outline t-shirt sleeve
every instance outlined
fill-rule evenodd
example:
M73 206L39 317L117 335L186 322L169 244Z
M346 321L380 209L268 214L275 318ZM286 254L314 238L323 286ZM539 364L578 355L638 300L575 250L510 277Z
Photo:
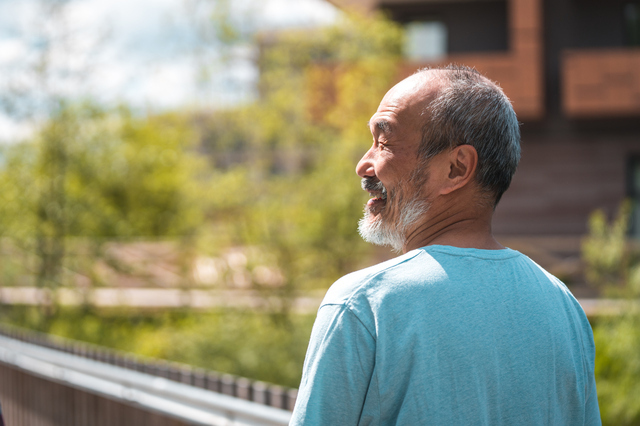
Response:
M595 345L593 339L593 335L588 321L585 318L585 333L587 336L586 341L588 346L584 351L589 354L588 365L588 374L587 379L588 381L585 405L585 426L601 426L602 424L599 407L596 386L594 371L595 367Z
M290 425L355 425L359 422L364 402L368 392L375 363L375 340L373 336L350 309L343 305L325 305L320 308L312 333L304 365L302 380Z
M598 426L602 425L599 408L596 389L595 381L593 378L590 384L590 390L587 396L585 411L585 425L590 426Z

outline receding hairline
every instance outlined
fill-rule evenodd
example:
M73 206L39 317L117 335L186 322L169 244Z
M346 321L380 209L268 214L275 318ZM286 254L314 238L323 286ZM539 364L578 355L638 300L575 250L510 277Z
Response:
M456 73L465 74L492 86L501 92L503 91L499 84L484 75L474 67L469 67L457 65L446 65L448 66L432 67L424 67L417 70L411 76L417 76L422 75L426 76L434 73L436 78L443 84L438 89L442 89L454 82Z

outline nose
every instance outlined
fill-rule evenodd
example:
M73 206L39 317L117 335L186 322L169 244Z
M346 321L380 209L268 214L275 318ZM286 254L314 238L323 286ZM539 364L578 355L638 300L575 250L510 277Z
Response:
M358 163L355 170L358 175L362 178L367 177L371 177L375 176L375 173L371 153L371 148L364 155Z

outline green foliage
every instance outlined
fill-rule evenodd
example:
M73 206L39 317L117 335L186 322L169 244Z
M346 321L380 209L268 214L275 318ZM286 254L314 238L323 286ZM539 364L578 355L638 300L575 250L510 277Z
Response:
M621 205L618 215L610 225L605 215L601 210L594 212L589 219L589 234L582 242L582 256L585 263L585 274L588 284L598 288L606 294L615 297L640 296L640 258L637 249L628 241L627 234L631 209L631 204L627 200Z
M76 239L89 241L87 250L100 258L103 244L111 240L177 238L183 240L182 252L197 255L194 246L210 257L233 247L249 247L284 277L280 286L252 284L270 300L275 296L283 301L276 304L285 316L298 289L325 288L338 276L359 267L368 250L355 231L366 198L352 169L371 141L365 125L385 91L394 83L402 44L402 29L381 17L366 18L353 15L334 27L278 34L274 40L262 40L260 98L254 103L231 110L196 116L180 113L136 118L128 109L108 110L89 103L76 104L58 103L33 140L5 149L0 171L1 206L0 235L11 238L8 251L22 250L35 256L40 286L54 289L64 281L65 267L70 252L78 252ZM213 20L227 19L229 2L220 3ZM232 32L223 42L231 45L237 37ZM188 260L185 260L184 275L190 275ZM16 276L8 263L6 276ZM198 155L197 148L209 156Z
M603 318L598 320L594 328L594 337L597 351L596 360L596 380L602 420L605 425L623 426L640 424L640 312L637 308L619 317Z
M95 269L103 259L103 244L111 240L177 238L183 242L180 253L184 260L185 277L189 277L187 266L193 253L184 243L190 240L202 224L208 200L206 164L194 151L195 135L184 121L176 116L135 117L124 108L108 111L90 104L61 104L31 141L4 148L4 160L0 168L0 233L3 256L0 263L4 285L21 284L35 284L45 291L45 307L49 313L57 307L57 288L64 285L75 286L80 275L92 285L102 284ZM23 279L32 276L33 282Z
M43 127L34 141L5 149L5 160L0 172L3 203L2 227L3 235L13 237L25 237L63 232L64 236L98 237L161 236L178 236L193 233L202 220L204 182L201 176L205 163L193 152L195 137L184 122L170 115L157 117L135 118L127 110L105 111L84 104L63 107Z
M333 27L265 35L261 39L259 98L255 103L231 110L215 112L209 117L201 115L193 120L213 169L211 207L207 215L209 222L199 241L201 253L216 257L226 248L240 247L247 256L247 270L251 287L260 293L275 323L286 330L291 327L290 313L295 297L304 291L326 288L340 276L366 264L370 250L357 233L357 223L367 198L354 171L356 163L372 142L366 124L384 94L395 82L402 46L402 32L399 26L381 17L364 17L353 15ZM275 272L280 279L263 283L256 272L264 266Z
M33 178L32 174L36 166L36 158L33 143L25 143L12 146L0 146L1 159L0 166L0 237L10 237L22 239L33 234L35 214L25 214L25 212L32 212L32 205L30 205L34 197Z
M631 204L625 201L621 206L617 217L609 224L603 211L597 211L592 214L589 221L589 235L583 240L582 253L585 264L585 271L588 282L609 296L628 298L629 302L625 311L618 315L598 318L594 325L594 336L596 347L596 358L595 371L598 394L603 424L612 425L636 425L640 423L640 312L634 299L640 296L640 261L637 250L627 237Z
M126 111L119 111L114 117L105 116L90 125L82 145L75 151L76 164L69 178L69 191L75 202L74 206L79 213L72 229L73 235L109 237L144 236L178 236L193 233L201 221L201 185L197 175L204 165L191 150L194 140L187 126L176 118L170 116L136 119Z
M181 239L180 254L184 256L183 280L189 281L193 256L216 257L232 249L247 254L246 274L253 290L258 291L269 310L264 314L226 311L167 319L119 321L89 310L71 320L58 320L54 311L49 320L33 325L49 331L155 356L164 357L297 387L312 319L292 314L294 297L304 291L327 288L337 277L367 264L370 249L357 234L357 224L367 197L353 168L372 142L366 124L385 92L396 82L402 44L402 28L381 17L348 16L335 27L277 34L261 39L259 99L250 105L196 116L180 113L138 118L124 108L113 112L89 105L62 105L44 126L36 139L6 151L0 170L0 189L9 188L0 196L17 203L1 207L0 233L13 239L5 250L35 253L33 240L41 239L47 249L35 257L43 264L51 257L57 272L50 268L43 273L50 282L63 282L68 269L80 270L96 284L103 284L94 265L108 262L103 249L107 242L135 239ZM233 44L241 35L230 27L219 27L224 43ZM13 265L2 264L5 276L18 277ZM213 20L226 19L225 1ZM91 254L81 261L79 252Z
M302 367L314 316L289 315L287 328L269 320L268 314L245 311L220 311L201 315L192 315L176 326L168 326L147 334L137 342L136 352L146 355L185 363L291 387L298 387L301 377Z

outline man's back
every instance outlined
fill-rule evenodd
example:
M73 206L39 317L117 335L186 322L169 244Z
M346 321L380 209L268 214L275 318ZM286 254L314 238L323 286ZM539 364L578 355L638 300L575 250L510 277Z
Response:
M346 276L332 286L319 310L308 352L299 397L292 424L427 424L456 425L599 424L600 420L593 378L594 348L591 330L583 311L564 285L525 256L511 250L485 250L438 246L430 246L412 251L395 259Z

